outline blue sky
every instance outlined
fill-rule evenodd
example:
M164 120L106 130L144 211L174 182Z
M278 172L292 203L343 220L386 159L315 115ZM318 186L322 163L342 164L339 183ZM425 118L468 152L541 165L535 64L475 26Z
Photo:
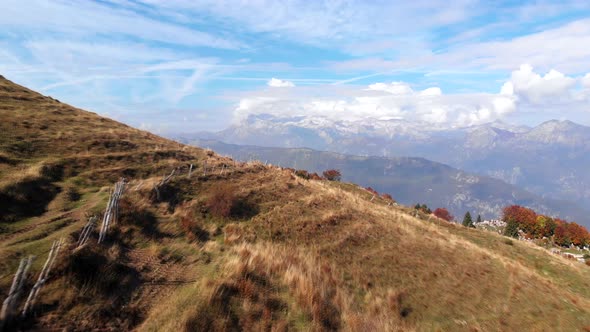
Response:
M590 1L398 1L166 1L162 0L110 1L79 1L3 0L0 15L0 74L14 81L69 103L130 124L157 132L219 130L255 114L266 113L278 116L300 115L353 121L370 119L397 118L426 122L441 127L465 126L497 120L534 125L547 119L567 119L590 125L590 26Z

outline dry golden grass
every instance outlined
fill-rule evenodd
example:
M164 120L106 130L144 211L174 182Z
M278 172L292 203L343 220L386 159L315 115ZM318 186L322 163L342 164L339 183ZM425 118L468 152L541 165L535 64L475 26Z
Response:
M41 171L43 167L43 163L38 163L28 166L24 166L23 168L12 170L11 172L3 174L2 178L0 178L0 191L4 190L8 187L17 185L22 182L34 180L38 179L42 176Z
M500 235L462 227L420 214L413 216L413 209L391 205L356 185L303 179L286 170L256 162L239 163L204 150L188 147L71 107L0 79L0 118L0 153L0 188L26 183L17 194L25 198L32 192L53 191L38 202L39 208L29 215L15 213L10 222L0 222L0 295L4 295L20 258L31 253L43 258L54 239L64 236L71 247L89 214L104 211L110 186L123 175L131 181L121 203L121 222L112 229L104 246L89 245L93 250L78 258L104 262L99 266L89 265L88 271L75 270L70 263L72 248L67 249L39 301L38 316L22 327L125 330L134 328L151 331L208 329L229 330L359 330L478 331L498 330L575 331L590 326L590 267L550 255L546 250L516 241L509 246ZM210 203L216 192L229 190L243 213L215 213ZM175 177L165 186L162 198L156 201L151 188L175 167L182 167L181 175ZM112 280L125 280L126 290L114 298L111 292ZM82 194L79 201L67 200L69 189ZM85 285L74 277L96 276ZM9 195L10 199L26 208L28 202ZM42 259L37 259L32 271L36 274L41 269ZM193 177L186 178L188 164L194 164ZM49 166L50 175L43 175L43 165Z

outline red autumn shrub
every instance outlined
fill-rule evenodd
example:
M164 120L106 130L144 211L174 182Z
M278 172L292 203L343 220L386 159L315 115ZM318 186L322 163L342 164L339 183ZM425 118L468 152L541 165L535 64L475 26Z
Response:
M451 221L454 218L447 209L443 208L438 208L434 211L434 215L437 217L447 221Z
M385 200L387 200L392 202L396 202L390 194L384 193L380 196Z
M299 177L303 178L304 179L310 179L311 176L310 175L306 170L297 170L293 173Z
M322 178L316 173L314 173L310 175L310 179L315 180L322 180Z
M371 187L368 187L364 189L366 190L373 194L377 196L379 196L379 193Z
M341 179L341 174L339 170L334 169L330 169L323 172L324 179L325 178L330 181L340 181Z

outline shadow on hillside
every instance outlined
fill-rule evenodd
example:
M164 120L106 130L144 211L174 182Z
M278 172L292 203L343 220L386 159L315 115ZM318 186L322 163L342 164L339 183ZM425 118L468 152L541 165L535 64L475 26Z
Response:
M152 238L159 238L167 235L159 230L157 217L153 212L146 208L139 207L130 200L124 197L120 202L120 212L119 219L122 225L133 225L138 227L142 235Z
M68 311L82 303L92 303L92 310L87 312L88 320L92 322L94 328L108 325L113 321L126 329L130 329L141 321L139 313L126 306L132 295L141 284L141 277L138 271L124 263L126 259L122 248L114 244L107 248L99 246L85 246L66 257L59 268L63 274L65 282L72 287L71 291L59 302L60 310Z
M46 212L47 206L62 189L55 185L45 178L40 178L19 182L8 186L0 191L0 211L3 211L0 215L0 222L13 222L19 219L29 217L38 216Z

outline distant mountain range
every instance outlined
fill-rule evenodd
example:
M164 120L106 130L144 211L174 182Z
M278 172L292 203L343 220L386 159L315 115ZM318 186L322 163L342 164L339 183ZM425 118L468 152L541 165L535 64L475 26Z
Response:
M187 142L197 138L218 140L222 142L272 147L304 147L353 155L392 157L403 156L421 157L448 165L469 172L496 178L531 192L540 197L574 202L581 206L590 208L590 128L568 121L549 121L532 128L524 126L516 126L499 121L477 126L453 129L437 128L427 124L394 119L388 120L369 119L353 122L332 120L319 117L302 117L280 118L269 115L257 115L217 133L178 134L173 137Z
M459 218L467 211L489 218L495 218L500 214L503 207L512 204L521 204L546 214L558 216L590 225L589 212L570 202L544 198L494 178L467 173L440 163L430 161L423 158L394 157L366 157L345 155L332 152L324 152L303 148L281 148L234 145L212 140L192 140L187 143L212 149L219 153L229 155L239 160L248 160L255 159L283 166L318 172L331 168L341 169L344 180L371 187L380 192L392 194L396 200L407 205L418 203L425 203L432 207L446 207Z

